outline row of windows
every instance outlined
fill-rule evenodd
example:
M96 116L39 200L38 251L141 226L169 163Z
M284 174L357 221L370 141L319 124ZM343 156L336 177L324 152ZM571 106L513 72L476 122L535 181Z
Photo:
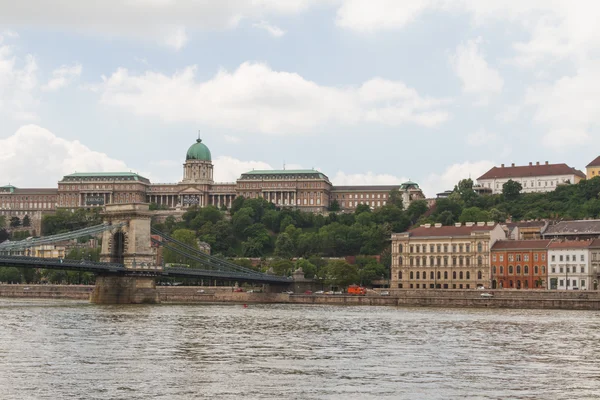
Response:
M568 255L562 256L564 255L559 255L559 261L577 261L577 257L574 254L571 256L567 254ZM585 256L586 255L582 254L580 256L580 261L585 261ZM556 261L556 255L552 255L551 257L551 261Z
M523 261L527 262L531 260L528 254L522 254L524 255L519 254L513 255L515 254L509 254L507 257L509 262L518 262ZM492 254L492 261L497 261L498 258L500 262L504 261L504 256L503 254L495 255L497 254ZM535 253L533 256L534 261L539 261L539 254ZM544 261L546 260L546 256L545 254L541 254L541 260Z
M529 268L526 264L522 269L520 265L516 265L516 269L512 266L508 266L507 271L508 274L512 275L514 272L516 270L516 274L518 275L522 274L527 275L529 274ZM497 266L493 266L492 269L494 276L499 269L500 276L504 274L504 267L500 265L497 270ZM540 268L538 266L534 266L533 273L538 276ZM542 275L546 273L546 266L541 266Z
M432 280L437 278L438 279L443 279L441 278L448 280L450 275L448 271L437 271L437 273L433 273L435 272L430 270L428 275L426 270L421 273L420 271L409 271L409 279L424 279L424 280L428 279ZM453 279L471 279L470 271L462 272L464 271L452 271L451 275ZM477 271L477 279L481 280L483 275L482 271ZM398 279L401 280L404 278L401 270L398 274Z
M0 202L18 202L26 200L37 201L46 201L53 200L57 197L55 196L30 196L15 195L11 196L0 196Z
M566 273L577 273L577 267L573 266L575 267L569 268L571 267L566 267ZM586 268L583 266L581 266L580 269L580 273L586 273ZM565 273L565 268L561 267L558 268L559 272L560 273ZM556 267L552 266L554 267L551 267L551 271L552 273L556 273Z
M384 207L386 205L386 201L380 202L382 201L376 201L378 202L373 201L369 202L370 201L353 201L355 202L350 201L347 203L349 208L350 207L356 207L360 204L364 204L369 205L372 207L376 207L375 206L379 207L383 204ZM342 207L346 207L346 202L342 200L341 205Z
M456 253L471 252L471 245L468 243L464 244L451 244L453 245L445 244L429 244L429 246L425 244L421 245L410 245L409 247L410 253L427 253L429 248L429 253L448 253L451 248L451 253ZM478 241L477 246L477 252L483 252L483 243ZM404 249L404 245L400 244L398 246L398 252L402 253Z
M365 199L363 198L370 199L382 199L380 198L386 199L386 194L376 194L378 195L372 194L348 194L348 199ZM346 198L346 194L342 194L341 196L342 200ZM339 200L340 196L338 193L335 197Z
M471 262L471 258L461 256L457 257L455 256L451 257L445 256L443 257L439 256L435 257L431 256L429 258L429 266L449 266L449 261L451 260L453 266L464 266L462 265L470 266ZM427 262L428 258L425 256L420 257L409 257L409 266L427 266ZM484 260L482 256L477 256L477 266L482 266ZM404 261L401 255L398 260L399 261L399 265L403 265Z
M428 289L426 288L433 289L435 288L440 289L449 289L450 285L448 284L422 284L416 283L418 284L412 284L412 283L408 285L412 289L416 288L417 289ZM463 284L452 284L452 289L463 289ZM402 289L404 284L400 283L399 282L398 287L398 288ZM464 285L466 289L470 289L470 284L466 284Z

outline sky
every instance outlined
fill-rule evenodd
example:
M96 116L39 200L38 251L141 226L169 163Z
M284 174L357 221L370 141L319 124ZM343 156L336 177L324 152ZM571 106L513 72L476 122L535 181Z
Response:
M105 0L101 2L26 0L0 0L0 185L11 184L20 187L53 187L67 173L93 171L135 171L157 183L181 181L186 150L200 134L213 156L215 181L234 182L242 173L252 169L315 168L326 174L334 185L397 184L409 179L419 183L428 197L452 187L462 178L477 178L494 165L536 162L566 163L581 170L600 153L600 2L592 0L153 0Z

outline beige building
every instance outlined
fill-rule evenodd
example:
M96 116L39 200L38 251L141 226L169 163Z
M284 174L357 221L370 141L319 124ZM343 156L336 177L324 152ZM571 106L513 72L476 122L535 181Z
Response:
M490 288L490 250L496 241L505 239L506 235L501 226L492 222L477 222L463 225L459 223L454 226L447 226L426 224L406 232L392 234L392 259L390 287L406 289L473 289L479 286Z

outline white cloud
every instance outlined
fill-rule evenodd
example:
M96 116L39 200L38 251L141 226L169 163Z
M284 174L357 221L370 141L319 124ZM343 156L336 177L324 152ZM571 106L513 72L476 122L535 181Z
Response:
M233 144L237 144L241 143L241 139L239 137L228 135L224 135L224 138L226 142Z
M448 190L452 190L457 183L462 179L470 178L475 182L478 177L482 175L494 166L493 161L484 160L474 162L468 162L454 164L449 166L440 174L433 173L429 175L421 185L420 185L427 197L435 197L436 194Z
M284 36L286 32L280 28L274 25L273 25L266 21L262 20L262 21L253 24L253 27L267 31L270 34L275 37L279 37Z
M478 38L459 45L454 53L450 58L451 64L457 76L462 82L464 92L478 97L478 103L485 104L489 101L489 96L502 92L503 80L497 71L489 66L484 56L479 47L482 43L482 39Z
M68 1L50 2L35 0L20 0L16 2L4 1L0 15L0 24L49 27L110 37L119 36L131 37L144 40L148 39L179 49L187 42L187 32L195 30L217 30L234 28L244 19L258 21L274 16L298 14L313 5L333 4L338 0L255 0L251 1L245 0L107 0L92 3L84 1Z
M103 83L96 86L94 90L101 93L101 103L121 108L138 115L158 117L165 121L192 121L248 132L257 131L269 134L280 135L309 132L331 123L350 125L366 122L395 126L407 123L430 127L436 126L449 119L449 114L443 107L449 100L424 97L403 83L376 78L366 82L362 86L342 88L319 85L295 73L275 71L265 64L245 62L233 72L221 70L210 81L198 82L195 77L195 67L188 67L170 76L148 71L143 74L132 74L126 69L120 68L109 77L103 77Z
M69 141L58 137L51 132L37 125L25 125L17 130L13 135L5 139L0 139L0 165L2 165L2 180L18 186L28 187L37 186L48 186L53 180L57 181L67 174L78 172L127 171L127 165L122 161L113 159L103 153L93 151L78 141Z
M184 27L178 27L170 31L166 32L164 37L163 42L166 46L170 47L177 51L181 49L185 46L188 41L188 37L186 31Z
M408 180L407 178L395 176L390 174L375 174L371 172L354 174L347 174L342 171L338 171L334 177L330 177L331 183L338 186L353 185L398 185Z
M476 132L472 133L467 136L467 144L474 147L484 146L482 145L490 144L495 141L497 137L494 133L488 133L485 129L481 129Z
M5 43L5 38L13 38L18 36L12 32L8 32L0 36L0 114L5 114L13 118L23 120L36 118L35 112L38 102L36 95L37 81L37 65L35 59L32 55L27 55L23 60L16 56L11 45Z
M395 29L400 28L411 22L429 8L440 2L433 0L414 0L401 2L397 0L346 0L340 7L337 12L336 23L338 26L360 32L370 32L387 29Z
M54 70L52 74L53 77L48 83L40 88L44 91L55 91L64 87L68 85L81 76L82 68L81 64L76 64L72 66L63 65L59 68Z
M269 170L273 169L269 164L259 161L244 161L226 156L221 156L213 160L214 168L214 182L235 182L241 175L243 173L253 170Z

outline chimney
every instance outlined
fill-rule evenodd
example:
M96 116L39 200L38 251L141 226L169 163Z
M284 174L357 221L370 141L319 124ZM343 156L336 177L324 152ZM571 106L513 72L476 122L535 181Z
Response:
M455 223L455 227L461 227L462 225L462 223L458 222L459 223Z
M427 223L429 224L425 224L424 227L426 228L430 228L431 226L431 224Z
M472 222L466 222L465 225L467 227L471 227L475 224Z
M480 227L481 227L485 226L485 222L477 222L477 226Z
M545 161L545 165L549 165L549 162L547 161Z
M442 225L441 223L435 223L435 228L439 228L443 226Z
M537 163L536 161L536 165L539 166L540 164L539 160Z
M496 223L492 221L488 221L487 224L487 226L494 226L495 224Z
M501 168L504 168L505 165L503 164L501 164Z
M513 163L512 162L511 167L515 167L515 164Z

